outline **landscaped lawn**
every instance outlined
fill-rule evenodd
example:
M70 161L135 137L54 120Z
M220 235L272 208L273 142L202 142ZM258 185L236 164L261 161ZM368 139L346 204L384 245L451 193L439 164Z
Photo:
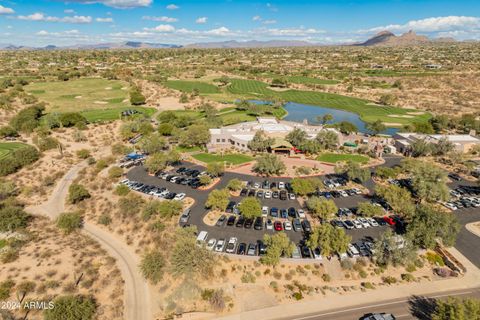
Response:
M203 150L201 148L197 146L193 147L189 147L178 146L177 145L175 149L179 152L186 153L199 151Z
M211 94L218 93L219 91L218 87L214 85L208 83L197 81L170 80L164 84L169 88L184 92L191 93L196 88L200 94Z
M345 161L351 161L359 163L367 163L369 160L369 158L365 156L357 154L342 154L328 153L324 153L317 157L317 160L323 162L331 163L335 163Z
M127 110L136 110L150 117L154 114L156 110L155 108L137 107L128 107L126 108L100 109L94 110L89 110L80 112L89 122L108 121L116 120L121 118L121 112Z
M88 110L103 109L111 109L131 106L129 99L129 86L127 82L116 80L109 80L98 78L82 78L82 79L63 81L37 82L33 82L25 87L26 91L33 94L39 99L48 103L46 112L79 112Z
M4 142L0 143L0 159L2 159L6 157L12 152L17 149L19 149L27 146L26 144L17 142L7 142L3 143Z
M240 154L226 154L222 156L220 155L204 153L202 153L198 154L192 155L192 157L199 161L206 163L219 162L225 162L229 164L235 165L242 164L248 162L250 162L253 158L249 156Z

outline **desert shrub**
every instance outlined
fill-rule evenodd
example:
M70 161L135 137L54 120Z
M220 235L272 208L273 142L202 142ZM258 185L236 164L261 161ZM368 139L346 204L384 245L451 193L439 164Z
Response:
M140 268L143 275L146 279L150 281L154 284L158 283L162 278L164 273L165 261L160 251L151 251L144 254L144 255L140 264Z
M111 179L115 179L120 178L123 174L123 169L119 167L114 166L108 170L108 175Z
M331 277L330 275L325 273L325 274L322 275L322 280L326 282L330 282L331 281Z
M59 120L61 123L63 127L71 127L76 126L78 127L86 124L87 122L86 118L81 115L80 113L72 112L66 112L68 113L63 113L59 115Z
M72 295L65 296L61 296L54 299L55 308L49 309L44 310L44 320L89 320L93 319L96 312L97 306L95 301L93 297L81 295L74 296Z
M374 285L370 282L363 282L362 281L361 286L367 289L375 289Z
M387 277L383 277L382 280L385 284L394 284L398 281L397 280L395 277L391 276L385 276Z
M426 258L429 263L433 265L442 266L444 266L445 265L443 260L441 256L438 254L434 252L427 252L426 254Z
M90 151L86 149L81 149L76 152L77 157L81 158L82 159L88 159L86 158L90 157Z
M247 272L243 274L241 278L242 283L254 283L256 282L256 278L251 272Z
M8 263L10 263L16 261L19 257L19 253L18 249L14 248L10 248L6 250L0 255L0 261L5 264Z
M401 279L407 282L411 282L415 281L415 277L410 273L404 273L406 274L401 274Z
M83 217L81 213L79 212L73 212L69 213L62 213L57 219L57 227L62 230L65 234L69 234L82 227L83 223Z
M98 219L98 223L106 226L110 224L112 221L111 217L110 216L106 214L102 214Z
M416 266L413 264L409 264L408 266L407 264L406 271L410 273L416 271Z
M303 298L303 294L300 292L294 292L292 295L293 298L298 301L298 300L302 300Z
M78 203L92 196L90 194L85 187L79 184L71 184L69 188L69 192L68 199L69 203L74 204Z
M2 282L0 282L0 300L6 300L10 297L11 291L15 284L14 281L10 280L6 280Z
M117 194L119 196L126 196L130 191L129 187L123 184L119 184L115 189L115 194Z
M349 259L345 259L341 261L341 268L345 270L352 270L353 266L353 264L351 260Z
M140 196L134 194L130 194L125 197L121 198L118 202L118 206L119 212L123 217L130 217L134 216L141 211L143 207L145 202Z
M15 206L6 205L6 206L0 208L0 232L16 231L18 229L26 227L28 222L29 217L27 213L21 207Z

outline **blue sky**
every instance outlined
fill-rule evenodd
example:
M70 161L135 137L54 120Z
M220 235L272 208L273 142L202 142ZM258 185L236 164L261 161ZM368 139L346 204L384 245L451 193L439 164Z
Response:
M476 0L319 0L274 0L267 2L242 0L172 1L150 0L0 0L0 44L39 46L50 44L60 45L87 44L106 42L117 42L129 40L164 43L184 44L198 42L234 40L302 40L327 44L351 42L362 40L381 30L389 30L397 34L413 29L418 33L434 37L453 37L459 40L470 39L480 40L480 1Z

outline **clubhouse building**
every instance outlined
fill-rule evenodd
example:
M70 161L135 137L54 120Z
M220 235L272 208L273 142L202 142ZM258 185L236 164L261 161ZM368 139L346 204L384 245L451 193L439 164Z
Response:
M331 128L324 128L321 126L314 126L310 125L306 122L302 123L281 120L271 117L258 117L256 121L245 122L220 128L210 129L211 140L207 147L210 153L222 150L234 148L238 150L245 151L249 150L248 145L258 131L263 131L266 136L274 138L275 141L271 148L273 153L292 153L294 148L285 138L290 132L297 128L306 132L309 139L315 138L318 133L325 130L334 132L338 135L340 144L343 143L342 134L336 130Z
M480 144L480 139L472 135L454 135L430 134L408 133L396 133L393 137L395 141L395 146L397 151L401 153L406 154L411 151L411 144L419 140L423 140L430 143L436 144L442 139L448 139L453 145L456 151L462 153L467 153L475 146Z

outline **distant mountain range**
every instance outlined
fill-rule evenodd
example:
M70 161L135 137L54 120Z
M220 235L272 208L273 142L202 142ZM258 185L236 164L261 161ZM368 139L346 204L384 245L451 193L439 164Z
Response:
M222 48L262 48L293 47L326 46L325 44L307 42L305 41L288 40L250 41L240 41L232 40L230 41L196 43L183 46L181 45L130 41L115 43L105 43L85 45L77 45L61 47L50 45L43 47L37 47L19 46L8 44L0 44L0 50L56 50L69 49L73 50L118 49L143 49L178 48L201 48L205 49ZM342 45L363 46L397 46L422 45L436 43L444 43L457 42L452 38L443 38L431 39L425 36L417 35L413 30L398 36L389 31L381 31L364 42Z
M418 35L413 31L411 30L399 36L397 36L389 31L382 31L378 33L374 36L364 42L353 44L356 46L399 46L418 45L434 43L443 42L456 42L456 40L452 38L445 38L429 39L427 36Z

